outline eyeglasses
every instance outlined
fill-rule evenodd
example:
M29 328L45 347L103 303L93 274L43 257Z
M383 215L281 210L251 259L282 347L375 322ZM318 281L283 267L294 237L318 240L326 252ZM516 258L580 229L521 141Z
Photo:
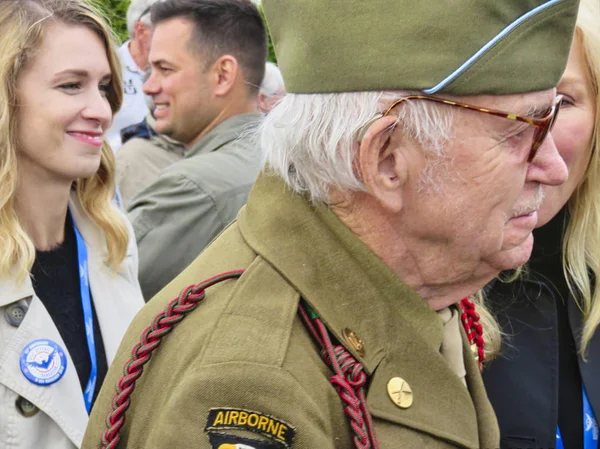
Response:
M384 113L377 116L372 119L363 126L359 132L358 141L361 141L367 129L372 123L380 118L387 116L393 109L405 100L424 100L475 111L529 124L535 127L533 135L532 145L527 159L529 163L534 159L535 155L555 123L562 100L562 95L557 96L553 104L542 118L536 118L524 117L516 114L485 108L470 105L436 97L423 95L411 95L401 98L392 103Z

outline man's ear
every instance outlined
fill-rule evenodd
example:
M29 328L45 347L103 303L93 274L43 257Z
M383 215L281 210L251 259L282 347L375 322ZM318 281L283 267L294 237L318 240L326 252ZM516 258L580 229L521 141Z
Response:
M403 188L406 181L408 168L404 157L400 156L399 140L397 134L400 132L395 129L396 117L392 116L387 116L374 121L368 128L359 144L358 161L358 170L367 189L386 209L393 213L399 212L402 207L402 199Z
M232 55L223 55L217 59L211 68L214 75L214 94L217 96L225 96L234 88L238 79L240 70L238 62Z

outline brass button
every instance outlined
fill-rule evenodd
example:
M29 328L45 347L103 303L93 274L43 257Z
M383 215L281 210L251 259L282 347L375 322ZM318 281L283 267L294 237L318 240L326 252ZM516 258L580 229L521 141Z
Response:
M413 401L413 393L411 388L409 384L403 379L399 377L394 377L388 382L387 387L388 394L390 398L395 405L399 407L404 409L408 408L412 405Z
M39 412L39 408L26 399L19 395L15 403L17 409L21 415L27 418L35 415Z
M355 332L348 328L343 328L342 334L345 340L351 347L353 349L357 352L360 357L364 357L365 353L364 341L358 337L358 336Z

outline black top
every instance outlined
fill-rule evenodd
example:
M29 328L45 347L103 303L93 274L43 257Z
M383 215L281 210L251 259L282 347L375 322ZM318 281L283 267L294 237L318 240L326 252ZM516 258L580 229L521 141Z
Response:
M556 425L560 426L565 448L583 448L582 375L593 408L598 412L600 401L599 378L600 348L598 339L594 338L588 352L589 363L584 363L578 354L581 314L571 296L563 273L561 245L564 226L568 217L563 211L548 224L534 232L534 249L527 271L520 280L507 284L496 281L487 292L490 303L506 336L500 358L491 362L483 374L488 395L495 409L501 429L501 448L554 448Z
M58 330L74 363L80 382L82 394L87 384L91 369L91 363L86 336L81 299L76 236L70 215L68 213L65 224L65 233L64 242L59 246L49 251L36 251L36 258L31 272L31 276L34 290L46 308ZM104 346L93 302L92 306L98 373L94 396L95 400L107 372L107 363Z
M583 414L582 386L577 359L577 349L569 323L568 301L573 301L562 268L562 237L566 223L566 214L564 210L545 226L534 232L535 246L530 263L530 278L544 282L548 287L553 297L556 308L556 331L558 335L558 358L559 378L558 407L558 421L565 448L583 448Z

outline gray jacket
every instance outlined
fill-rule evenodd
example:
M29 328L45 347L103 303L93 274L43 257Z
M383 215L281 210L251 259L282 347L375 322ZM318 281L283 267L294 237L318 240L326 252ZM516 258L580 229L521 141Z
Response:
M219 232L235 219L240 208L245 204L249 191L259 172L261 159L259 149L252 136L252 129L259 123L261 115L256 112L234 116L226 120L211 131L186 153L182 160L173 164L161 173L157 180L133 198L128 207L128 214L134 228L139 250L139 279L145 299L149 300L192 262Z
M115 154L116 178L123 204L128 207L132 198L155 181L163 170L184 157L184 146L180 143L171 139L164 135L159 134L148 138L133 138L127 141ZM154 129L155 120L150 113L146 118L148 126Z

